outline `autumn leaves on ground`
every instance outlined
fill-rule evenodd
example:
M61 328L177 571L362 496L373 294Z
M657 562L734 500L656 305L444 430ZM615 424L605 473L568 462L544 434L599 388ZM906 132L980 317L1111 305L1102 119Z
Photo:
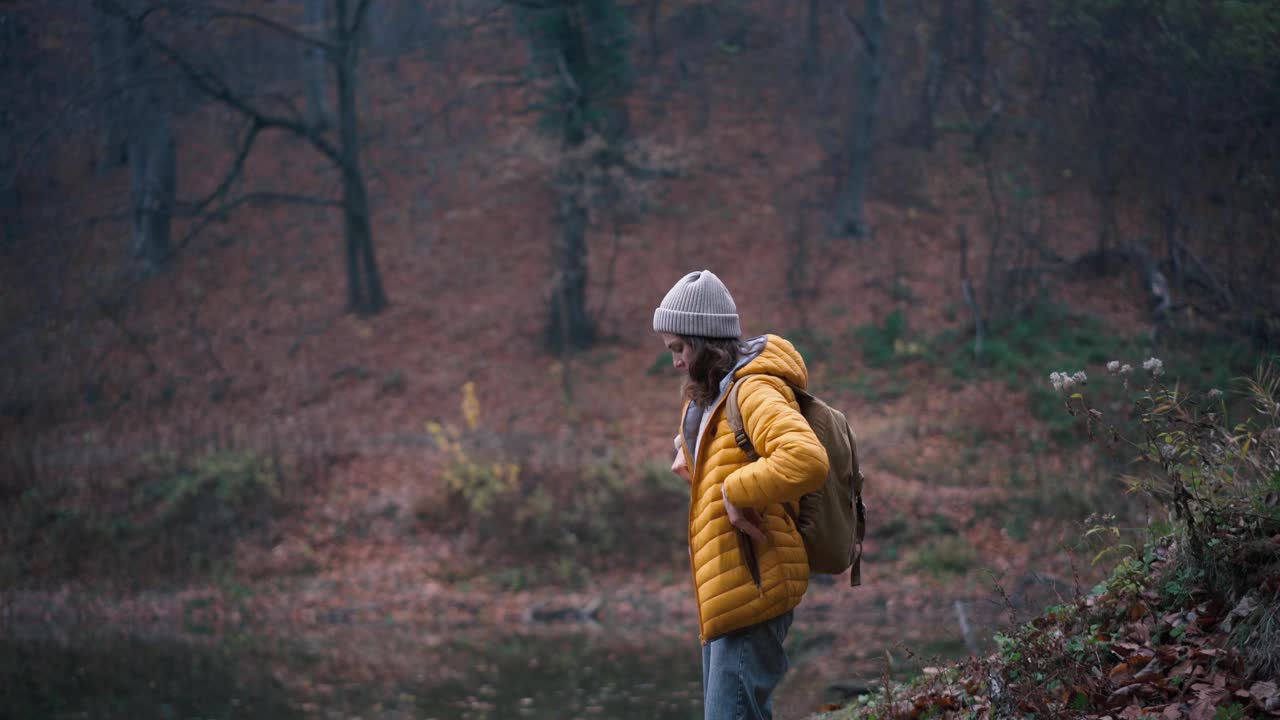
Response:
M987 137L999 110L986 123L942 121L931 149L904 140L908 93L900 88L883 104L862 239L826 234L846 150L834 151L827 116L847 101L816 101L781 60L799 52L763 9L710 13L733 30L688 29L694 3L662 4L657 33L672 46L659 53L621 102L630 120L616 178L596 186L587 226L586 307L596 331L587 349L548 349L549 310L560 285L563 143L549 137L530 108L542 98L536 85L519 82L519 29L502 13L476 18L444 12L439 47L389 57L371 53L361 69L363 161L368 177L372 232L390 305L377 315L349 313L340 212L304 205L248 206L202 226L158 273L143 277L127 264L129 170L95 171L96 135L69 132L64 143L41 151L44 176L23 186L24 229L46 251L13 250L3 266L5 529L0 534L5 608L15 617L173 623L268 631L376 619L428 628L596 620L606 626L686 626L694 632L685 552L685 485L667 471L681 383L649 327L653 307L680 274L712 268L734 292L746 333L776 332L793 340L807 358L815 391L849 415L868 479L869 534L861 589L815 583L805 605L829 625L840 660L813 671L823 682L876 666L886 646L927 665L928 628L972 623L980 654L992 648L986 633L1011 614L1026 619L1049 604L1093 612L1123 602L1134 627L1106 641L1111 680L1185 667L1183 690L1207 683L1210 706L1274 710L1274 689L1241 683L1204 659L1227 651L1183 633L1176 653L1148 647L1140 611L1156 589L1129 587L1124 600L1084 598L1111 568L1088 532L1109 515L1123 525L1164 519L1164 509L1116 481L1116 462L1046 382L1056 369L1102 374L1109 359L1137 364L1153 354L1204 389L1251 368L1265 353L1185 308L1172 320L1151 313L1150 269L1137 262L1084 262L1101 233L1094 188L1078 158L1025 143L1022 129ZM196 104L176 119L180 196L200 197L214 190L238 139L226 135L236 116L215 103ZM286 134L261 142L237 182L246 190L333 194L336 174ZM1188 590L1182 619L1162 624L1211 632L1235 610ZM1106 234L1150 231L1143 203L1111 200ZM886 59L902 86L924 82L926 63L900 47ZM1062 705L1142 707L1079 686L1064 685ZM47 43L84 36L78 18L53 15L41 33ZM959 708L937 701L893 708L904 717ZM1108 418L1133 399L1115 388L1102 397ZM993 39L992 57L1016 58L1016 36ZM1034 99L1018 90L1006 112L1027 112ZM175 238L207 219L176 219Z

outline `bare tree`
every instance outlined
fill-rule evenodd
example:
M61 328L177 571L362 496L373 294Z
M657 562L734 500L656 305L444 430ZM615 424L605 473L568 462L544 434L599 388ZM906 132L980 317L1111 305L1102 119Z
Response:
M330 55L335 72L337 85L340 145L338 163L343 178L343 206L346 234L349 304L352 309L363 314L377 314L387 303L376 261L372 236L366 187L361 169L356 95L358 52L358 34L369 5L369 0L360 0L353 15L348 12L349 0L334 0L336 22L331 34L333 46Z
M329 64L326 60L324 48L308 44L303 47L307 105L307 120L314 131L322 131L330 127L332 120L328 95L329 81L328 76ZM313 36L322 37L329 31L326 15L327 0L304 0L304 30Z
M331 0L326 9L326 29L322 34L298 29L265 15L185 2L150 2L139 12L133 12L119 0L99 0L100 8L127 23L131 32L199 92L242 117L248 128L230 167L212 193L196 201L179 204L184 214L205 218L195 224L193 232L242 205L264 201L295 201L318 205L338 205L343 209L349 309L360 314L377 314L388 303L377 265L371 229L368 195L361 164L359 121L356 104L360 39L371 0ZM317 126L287 99L261 100L261 94L243 90L223 68L226 64L203 60L166 30L165 21L202 23L204 29L225 23L238 23L267 31L272 37L321 53L328 64L337 106L336 128L326 131ZM302 139L330 162L339 173L343 195L339 203L282 192L235 194L231 193L258 138L267 132L280 132Z
M95 45L96 85L104 110L103 146L99 167L115 165L122 153L128 161L133 235L132 256L147 274L157 273L170 255L170 231L175 201L176 175L176 153L174 136L166 111L157 100L153 64L138 27L108 13L98 12L95 18Z
M630 86L629 29L624 15L615 0L507 0L516 9L530 40L534 66L543 82L544 118L558 136L562 156L553 183L557 198L557 218L560 234L555 243L555 260L548 329L549 346L562 351L587 348L595 339L595 329L586 305L589 207L599 187L593 187L593 178L607 177L606 167L624 163L620 146L627 133L627 115L620 99Z
M176 176L176 155L174 138L170 123L163 113L156 112L152 114L139 114L131 126L128 146L134 234L133 255L147 273L156 273L163 267L170 254L170 229L175 198Z
M427 8L428 3L421 0L378 0L370 5L366 35L369 55L386 56L393 60L406 53L428 44L435 29Z
M941 0L940 16L931 35L926 61L925 73L920 93L918 113L910 135L912 140L924 148L932 150L936 139L935 114L947 81L952 61L955 29L954 0Z
M822 55L821 50L822 37L821 30L821 10L822 0L809 0L805 16L806 24L806 37L803 58L801 65L802 81L806 83L816 83L816 74L820 71Z
M655 73L661 56L661 46L658 28L661 0L648 0L646 16L648 48L650 70Z
M100 172L127 162L127 116L121 83L122 68L125 64L125 52L127 25L106 12L96 12L94 16L94 57L96 88L99 99L102 130L99 141L97 167Z
M869 231L863 214L874 139L873 135L879 100L882 71L882 50L885 22L882 0L866 0L863 19L859 21L853 17L846 7L842 8L845 19L862 43L863 57L858 67L857 80L858 101L849 128L849 167L830 228L831 235L862 237Z
M983 106L987 72L987 26L990 13L990 0L971 0L970 15L971 28L970 41L970 62L972 75L970 86L970 105L975 108Z

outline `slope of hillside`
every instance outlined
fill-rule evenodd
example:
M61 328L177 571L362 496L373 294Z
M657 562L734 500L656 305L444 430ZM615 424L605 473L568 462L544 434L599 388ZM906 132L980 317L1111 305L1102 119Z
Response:
M126 594L140 584L207 583L211 570L240 584L277 587L282 599L259 594L257 616L357 605L362 595L397 596L406 615L425 615L431 594L541 588L526 607L562 594L561 582L592 590L647 581L680 606L683 519L660 478L680 385L649 328L652 309L673 280L691 268L712 268L735 293L747 333L776 332L795 338L808 355L816 388L855 418L875 505L869 567L884 603L914 603L922 590L984 594L983 571L1014 579L1032 570L1068 576L1070 560L1057 547L1100 489L1091 457L1069 463L1053 454L1046 424L1032 416L1030 380L1053 368L963 378L955 372L971 320L960 285L962 236L974 269L993 251L982 170L972 162L965 135L946 136L931 154L885 140L878 149L869 238L857 241L824 236L834 179L818 127L786 118L796 92L766 54L716 52L706 60L705 104L693 103L670 64L632 95L629 159L661 176L628 182L625 206L593 208L587 297L602 339L588 353L551 355L543 345L557 229L550 180L557 152L526 112L530 94L479 63L455 63L446 79L430 56L367 64L365 127L375 239L392 305L377 317L353 317L343 307L340 218L312 207L249 208L203 229L161 275L140 282L117 268L127 232L123 223L90 223L69 244L64 292L45 325L17 335L6 371L5 448L14 466L57 481L12 506L57 509L8 536L7 578L38 587L86 576ZM604 477L671 511L653 516L656 549L635 566L579 548L586 574L537 567L522 574L484 520L439 523L453 459L430 426L468 428L473 464L517 463L530 494L542 483L557 503ZM257 458L270 458L280 501L268 516L247 515L231 539L187 577L181 535L166 550L130 535L133 511L158 480L219 478L229 453L251 481ZM1089 279L1065 271L1045 284L1046 304L1101 318L1116 337L1139 338L1148 330L1136 278L1124 273ZM182 119L181 188L194 196L209 188L232 153L222 113L204 107ZM244 187L326 193L334 178L290 140L276 137L252 156ZM1092 246L1090 200L1068 181L1043 194L1044 241L1069 258ZM68 162L61 192L81 198L86 219L124 206L125 170L94 177L85 163ZM41 523L73 527L67 545L128 537L123 555L72 562ZM23 266L6 264L6 317L19 318L44 307ZM889 363L871 368L868 346L897 317L908 327L888 342ZM472 57L513 55L509 36L479 32ZM170 571L151 578L127 557L160 555ZM100 507L131 519L104 531L93 512ZM490 597L472 610L500 618L507 611ZM60 151L71 160L87 150L83 142ZM1040 327L1048 345L1064 327ZM1017 495L1015 516L998 510ZM1057 496L1064 476L1079 481Z

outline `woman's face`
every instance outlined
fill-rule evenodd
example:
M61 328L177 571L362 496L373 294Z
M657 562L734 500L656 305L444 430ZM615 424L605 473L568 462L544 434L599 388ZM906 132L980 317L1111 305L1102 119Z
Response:
M671 353L674 367L687 373L694 359L694 351L691 345L680 336L667 333L660 333L666 347Z

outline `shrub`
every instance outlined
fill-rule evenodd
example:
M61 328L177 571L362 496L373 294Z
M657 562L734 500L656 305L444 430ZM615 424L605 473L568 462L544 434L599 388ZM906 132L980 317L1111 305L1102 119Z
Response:
M499 568L493 577L505 587L522 587L546 580L576 583L583 567L626 547L630 560L670 560L681 545L678 508L687 500L687 484L658 463L633 468L611 448L562 447L555 441L539 445L536 452L518 452L503 435L484 429L473 383L464 384L461 423L428 422L426 428L443 457L441 476L445 501L419 507L418 516L436 529L469 535L474 541L502 546L499 557L521 568ZM581 562L566 567L562 558L572 555Z
M1005 324L991 328L980 356L975 356L973 339L961 339L955 331L944 331L930 341L931 352L949 359L950 369L957 378L991 377L1003 380L1010 388L1027 391L1030 414L1045 425L1053 441L1067 448L1088 440L1069 414L1061 412L1061 397L1042 382L1031 384L1027 381L1040 377L1045 367L1064 367L1097 370L1114 357L1134 356L1153 345L1148 337L1126 336L1109 331L1101 320L1041 298ZM1205 383L1210 387L1223 387L1233 375L1249 370L1256 356L1249 344L1236 337L1183 332L1172 327L1162 335L1157 347L1170 356L1164 378ZM1128 400L1119 389L1105 388L1097 391L1094 405L1101 407ZM1112 417L1113 423L1129 433L1139 430L1125 417Z
M924 348L919 342L913 341L908 337L908 324L906 315L900 310L895 310L885 317L882 325L867 325L854 329L854 335L860 343L864 360L870 366L879 368L888 366L905 357L915 357L923 354Z
M462 527L470 518L489 520L516 499L520 478L520 465L508 460L498 437L480 429L480 408L473 381L462 385L462 399L460 405L463 424L426 422L426 430L443 457L441 476L445 485L446 500L443 504L420 508L419 515L445 527Z
M93 484L85 477L74 475L38 478L10 507L2 535L11 552L5 556L0 575L16 578L47 575L126 576L140 578L208 572L228 568L231 547L239 540L262 533L283 506L282 484L293 469L280 461L248 450L217 449L194 454L160 453L144 456L139 470L111 483Z
M978 560L976 551L970 543L960 535L948 535L931 540L915 553L912 562L913 569L926 571L938 577L954 574L962 574L976 566Z
M1130 489L1155 499L1171 517L1168 527L1175 551L1158 581L1167 599L1187 603L1194 591L1215 593L1230 607L1247 607L1232 637L1247 658L1251 673L1264 674L1280 671L1280 631L1277 627L1280 605L1274 591L1280 588L1280 554L1273 541L1280 529L1280 405L1280 367L1274 359L1258 366L1253 376L1238 383L1237 403L1218 388L1196 393L1178 384L1167 385L1162 361L1154 357L1141 364L1148 381L1134 402L1141 432L1136 437L1124 434L1085 396L1086 374L1054 372L1049 381L1065 398L1067 410L1083 424L1089 435L1136 456L1133 472L1124 477ZM1107 368L1127 389L1136 370L1115 360ZM1254 600L1257 588L1271 588L1269 601Z

